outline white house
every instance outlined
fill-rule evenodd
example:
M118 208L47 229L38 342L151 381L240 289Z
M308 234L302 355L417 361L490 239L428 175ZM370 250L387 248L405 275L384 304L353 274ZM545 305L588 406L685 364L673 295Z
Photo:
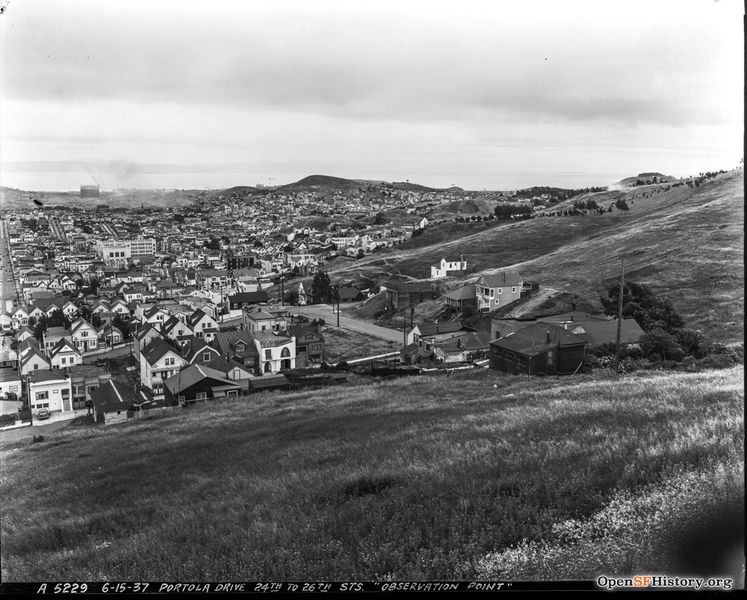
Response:
M80 317L79 319L72 324L70 330L73 343L80 352L86 352L98 349L98 335L95 327Z
M21 352L19 356L20 368L21 375L26 375L38 371L51 370L51 362L47 356L39 351L38 349L32 347Z
M72 404L72 394L71 379L58 369L51 371L35 371L28 376L28 394L31 411L35 416L43 407L53 413L60 413L68 418L73 418L75 415Z
M459 261L447 261L444 257L437 266L431 266L431 279L445 278L450 272L466 271L467 267L466 262L462 256Z
M294 336L288 337L274 334L268 331L257 331L252 333L259 356L259 361L260 369L263 374L270 373L277 373L281 371L295 368L296 364L296 341Z
M152 391L156 400L164 397L163 382L188 364L186 360L176 349L160 338L155 338L145 347L140 355L140 381L142 386Z
M21 394L21 377L19 371L9 368L2 368L0 371L0 397L14 396L20 398Z
M58 341L56 345L52 347L49 353L52 368L69 368L69 367L82 364L82 359L81 355L72 343L67 338L63 338Z

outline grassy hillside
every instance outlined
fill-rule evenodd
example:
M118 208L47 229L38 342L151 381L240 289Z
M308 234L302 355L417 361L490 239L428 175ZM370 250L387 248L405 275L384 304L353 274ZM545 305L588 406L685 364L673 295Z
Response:
M360 260L353 268L371 277L386 273L400 273L419 278L429 277L430 266L444 257L453 259L464 254L471 276L503 267L516 267L526 278L539 282L543 286L577 294L583 300L599 304L598 295L619 275L620 259L625 258L627 278L651 286L656 292L669 295L689 326L702 329L706 334L724 341L743 340L744 296L744 204L743 171L736 171L721 175L695 188L680 186L666 191L664 186L586 194L604 208L623 197L631 210L575 217L545 217L499 224L467 224L449 223L429 229L426 233L395 249Z
M673 523L700 523L701 511L726 510L743 500L743 375L741 369L690 374L651 373L622 380L597 376L534 379L504 376L488 371L370 383L364 386L256 396L186 410L180 416L102 428L67 428L36 444L3 441L0 491L6 500L1 517L2 581L41 580L335 580L515 578L589 578L598 573L680 572L670 547Z

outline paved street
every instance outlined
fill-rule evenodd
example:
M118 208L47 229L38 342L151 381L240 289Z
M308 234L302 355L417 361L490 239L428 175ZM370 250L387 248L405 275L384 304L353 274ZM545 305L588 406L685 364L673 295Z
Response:
M388 340L397 343L402 344L403 340L403 331L381 327L367 322L349 317L341 313L340 316L340 326L347 329ZM337 322L337 315L333 310L332 306L325 304L317 304L319 305L301 306L290 307L290 310L295 313L302 314L311 318L323 318L327 325L335 325Z
M9 310L15 297L15 291L13 282L8 280L13 276L8 249L8 243L5 220L0 220L0 310Z

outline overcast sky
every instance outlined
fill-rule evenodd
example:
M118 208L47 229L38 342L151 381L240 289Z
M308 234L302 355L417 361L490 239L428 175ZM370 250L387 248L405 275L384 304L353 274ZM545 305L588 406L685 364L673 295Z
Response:
M0 127L1 184L28 189L73 189L93 174L106 189L125 184L159 187L195 187L286 183L313 173L359 178L413 181L427 185L498 189L535 185L598 186L643 171L657 170L675 176L737 166L743 147L743 12L740 0L549 1L451 0L323 0L202 0L11 0L1 18L2 64Z

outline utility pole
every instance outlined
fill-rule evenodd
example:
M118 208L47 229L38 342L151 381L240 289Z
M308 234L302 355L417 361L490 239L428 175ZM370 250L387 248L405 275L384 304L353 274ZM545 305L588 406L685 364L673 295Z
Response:
M336 286L336 290L337 310L337 326L339 329L340 325L340 297L339 282Z
M623 302L624 280L624 259L621 259L621 271L619 293L618 312L618 316L616 340L616 359L615 361L616 371L619 371L621 344L621 329L623 313Z
M403 347L407 345L407 329L406 324L407 326L407 321L406 316L403 315Z
M285 275L281 274L281 307L285 308L284 307L284 276Z

